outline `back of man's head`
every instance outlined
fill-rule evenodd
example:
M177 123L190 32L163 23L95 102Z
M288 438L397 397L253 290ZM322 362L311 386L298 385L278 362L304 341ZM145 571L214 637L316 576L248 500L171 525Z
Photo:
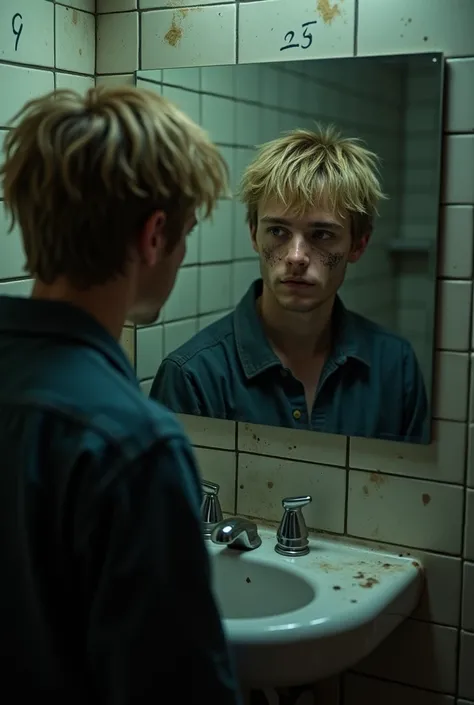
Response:
M182 229L181 221L193 209L203 209L205 217L211 213L217 200L227 190L227 166L205 132L171 103L153 92L127 86L112 88L98 86L82 96L71 91L57 91L30 102L14 117L14 125L5 139L5 162L0 170L5 202L12 218L12 228L17 222L21 229L29 274L49 285L62 276L80 289L103 284L123 273L135 239L152 213L161 209L172 227L167 228L168 246L172 250Z

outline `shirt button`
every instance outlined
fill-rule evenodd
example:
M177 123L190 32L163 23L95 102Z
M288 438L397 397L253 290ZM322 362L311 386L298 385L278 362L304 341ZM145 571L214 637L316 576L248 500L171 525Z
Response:
M301 411L297 409L293 411L293 415L294 419L299 420L301 417Z

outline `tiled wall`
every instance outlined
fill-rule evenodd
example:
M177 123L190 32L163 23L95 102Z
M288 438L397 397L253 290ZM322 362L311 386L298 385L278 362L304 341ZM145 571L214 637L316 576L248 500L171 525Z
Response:
M82 91L94 85L95 63L95 0L66 0L56 3L45 0L2 0L0 6L0 146L10 119L28 100L55 88L69 88ZM0 294L28 294L31 288L31 282L25 278L23 267L24 260L18 232L5 236L9 225L0 199Z
M98 0L98 19L97 73L109 75L108 81L133 80L134 70L222 64L280 60L279 41L290 28L297 33L301 23L317 18L311 47L285 59L441 51L448 56L440 254L438 278L439 308L436 341L435 443L426 448L392 443L233 425L190 418L184 420L195 444L204 475L221 483L224 508L278 520L282 495L309 491L315 499L306 513L310 526L413 552L423 558L428 571L428 592L417 614L343 683L343 705L375 704L440 705L474 703L474 611L474 458L469 458L474 421L474 393L470 392L473 257L474 215L474 4L472 0L348 0L321 2L314 0L280 0L216 4L201 0L200 7L186 11L184 0L142 0L139 12L136 0ZM0 129L26 99L56 85L89 86L94 68L94 24L92 0L71 0L66 4L35 0L2 0L0 7ZM27 292L30 284L22 278L22 259L17 236L6 237L3 215L0 221L0 293ZM12 44L11 19L19 11L24 21L17 52ZM126 330L127 347L134 355L136 331Z
M351 675L344 677L343 705L366 703L444 705L474 701L474 611L474 460L468 458L474 410L474 392L469 406L470 387L474 212L474 4L473 0L342 0L338 3L309 0L259 0L255 2L203 2L193 9L181 0L141 0L103 0L98 0L98 73L123 75L109 80L132 80L134 70L182 67L329 57L443 51L447 58L447 71L440 257L438 276L439 310L436 335L434 414L434 443L426 447L239 425L193 418L183 419L196 447L204 476L221 484L224 509L279 520L283 495L311 492L313 501L306 514L310 526L414 552L424 560L428 573L428 591L418 613ZM279 52L283 37L291 29L297 37L302 23L316 19L310 49ZM413 139L405 158L420 169L420 140ZM421 205L423 193L413 194L415 211ZM424 161L424 176L433 169ZM418 174L414 187L424 183ZM154 359L146 360L153 371Z

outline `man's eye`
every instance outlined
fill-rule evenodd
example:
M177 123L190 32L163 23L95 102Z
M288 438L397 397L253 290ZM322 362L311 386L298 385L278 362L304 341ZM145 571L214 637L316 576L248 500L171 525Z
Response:
M318 230L320 231L314 231L312 234L312 238L316 240L328 240L333 238L333 233L332 233L328 231L324 231Z
M282 237L285 233L284 229L278 226L274 226L269 228L268 229L267 233L268 232L275 237Z

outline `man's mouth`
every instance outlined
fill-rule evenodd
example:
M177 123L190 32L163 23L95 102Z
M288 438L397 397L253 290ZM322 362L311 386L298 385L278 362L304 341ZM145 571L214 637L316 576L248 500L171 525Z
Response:
M310 282L306 280L298 279L286 279L282 281L284 285L294 287L310 287L314 285Z

